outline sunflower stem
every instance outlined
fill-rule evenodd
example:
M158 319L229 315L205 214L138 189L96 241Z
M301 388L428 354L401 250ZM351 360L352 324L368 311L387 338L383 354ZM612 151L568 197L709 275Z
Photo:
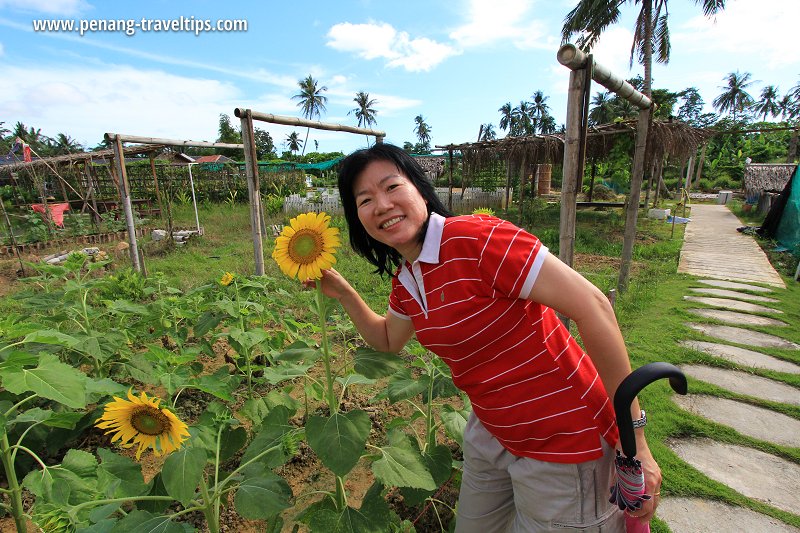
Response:
M23 506L21 494L21 488L18 481L11 456L11 452L7 434L4 431L0 440L0 460L6 475L11 499L11 510L18 533L27 533L27 526Z
M331 417L338 411L338 405L335 398L333 383L333 376L330 363L330 353L327 332L325 312L325 297L322 291L322 284L319 282L316 283L317 308L322 336L323 359L326 373L327 391L327 400Z
M202 511L206 519L210 533L219 533L218 505L217 500L217 493L212 497L209 493L205 478L201 478L200 487L204 502L205 505L203 506Z

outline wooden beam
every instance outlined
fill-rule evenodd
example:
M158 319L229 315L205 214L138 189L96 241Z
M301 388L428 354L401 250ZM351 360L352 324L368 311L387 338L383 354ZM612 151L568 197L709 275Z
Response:
M117 136L113 140L114 156L114 162L117 170L119 181L119 189L122 201L126 222L129 239L129 251L133 268L138 272L142 273L142 268L140 260L134 223L130 196L130 192L125 164L122 142L121 137Z
M252 117L252 119L276 124L311 128L330 131L339 131L372 136L376 137L376 143L380 143L387 134L382 131L333 123L329 123L309 120L301 118L263 113L241 108L236 108L234 112L236 117L243 118L248 112Z
M248 109L241 118L241 133L245 149L244 153L249 196L251 229L254 250L255 274L259 276L264 276L264 260L262 234L262 221L260 195L260 185L258 173L258 162L254 136L253 117Z
M220 143L200 141L167 139L161 138L146 137L109 133L105 133L104 137L107 141L112 142L117 138L122 142L129 142L143 144L155 144L172 146L187 147L236 148L240 149L245 148L243 144Z

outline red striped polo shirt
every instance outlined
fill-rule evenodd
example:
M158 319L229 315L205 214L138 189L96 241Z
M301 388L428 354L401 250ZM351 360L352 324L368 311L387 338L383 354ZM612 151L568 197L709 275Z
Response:
M514 454L551 462L577 463L602 457L601 437L613 447L618 438L612 405L593 363L550 308L526 299L549 252L536 237L506 221L483 215L471 215L446 218L434 213L431 217L420 256L413 264L403 263L392 283L389 308L397 317L412 320L418 341L449 364L455 384L469 395L475 414L504 447Z

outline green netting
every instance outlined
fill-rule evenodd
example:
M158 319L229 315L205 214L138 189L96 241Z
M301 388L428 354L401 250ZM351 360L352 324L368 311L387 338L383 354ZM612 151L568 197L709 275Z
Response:
M776 240L782 245L793 251L796 255L800 255L800 166L798 166L793 177L790 181L791 185L791 190L782 214L781 220L776 232Z
M331 168L340 162L345 157L341 157L330 160L316 163L305 163L285 162L277 163L259 162L258 165L260 171L267 172L285 172L293 170L319 170L323 171ZM244 162L239 162L240 167L244 168Z

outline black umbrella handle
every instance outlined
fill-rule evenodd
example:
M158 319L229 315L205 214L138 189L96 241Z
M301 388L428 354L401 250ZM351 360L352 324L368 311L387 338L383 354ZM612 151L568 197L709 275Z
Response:
M665 362L653 362L636 369L621 382L614 396L614 406L621 444L623 451L628 458L636 455L636 442L630 409L632 401L644 387L661 378L669 378L670 385L674 391L680 394L687 394L687 379L680 369L673 365Z

